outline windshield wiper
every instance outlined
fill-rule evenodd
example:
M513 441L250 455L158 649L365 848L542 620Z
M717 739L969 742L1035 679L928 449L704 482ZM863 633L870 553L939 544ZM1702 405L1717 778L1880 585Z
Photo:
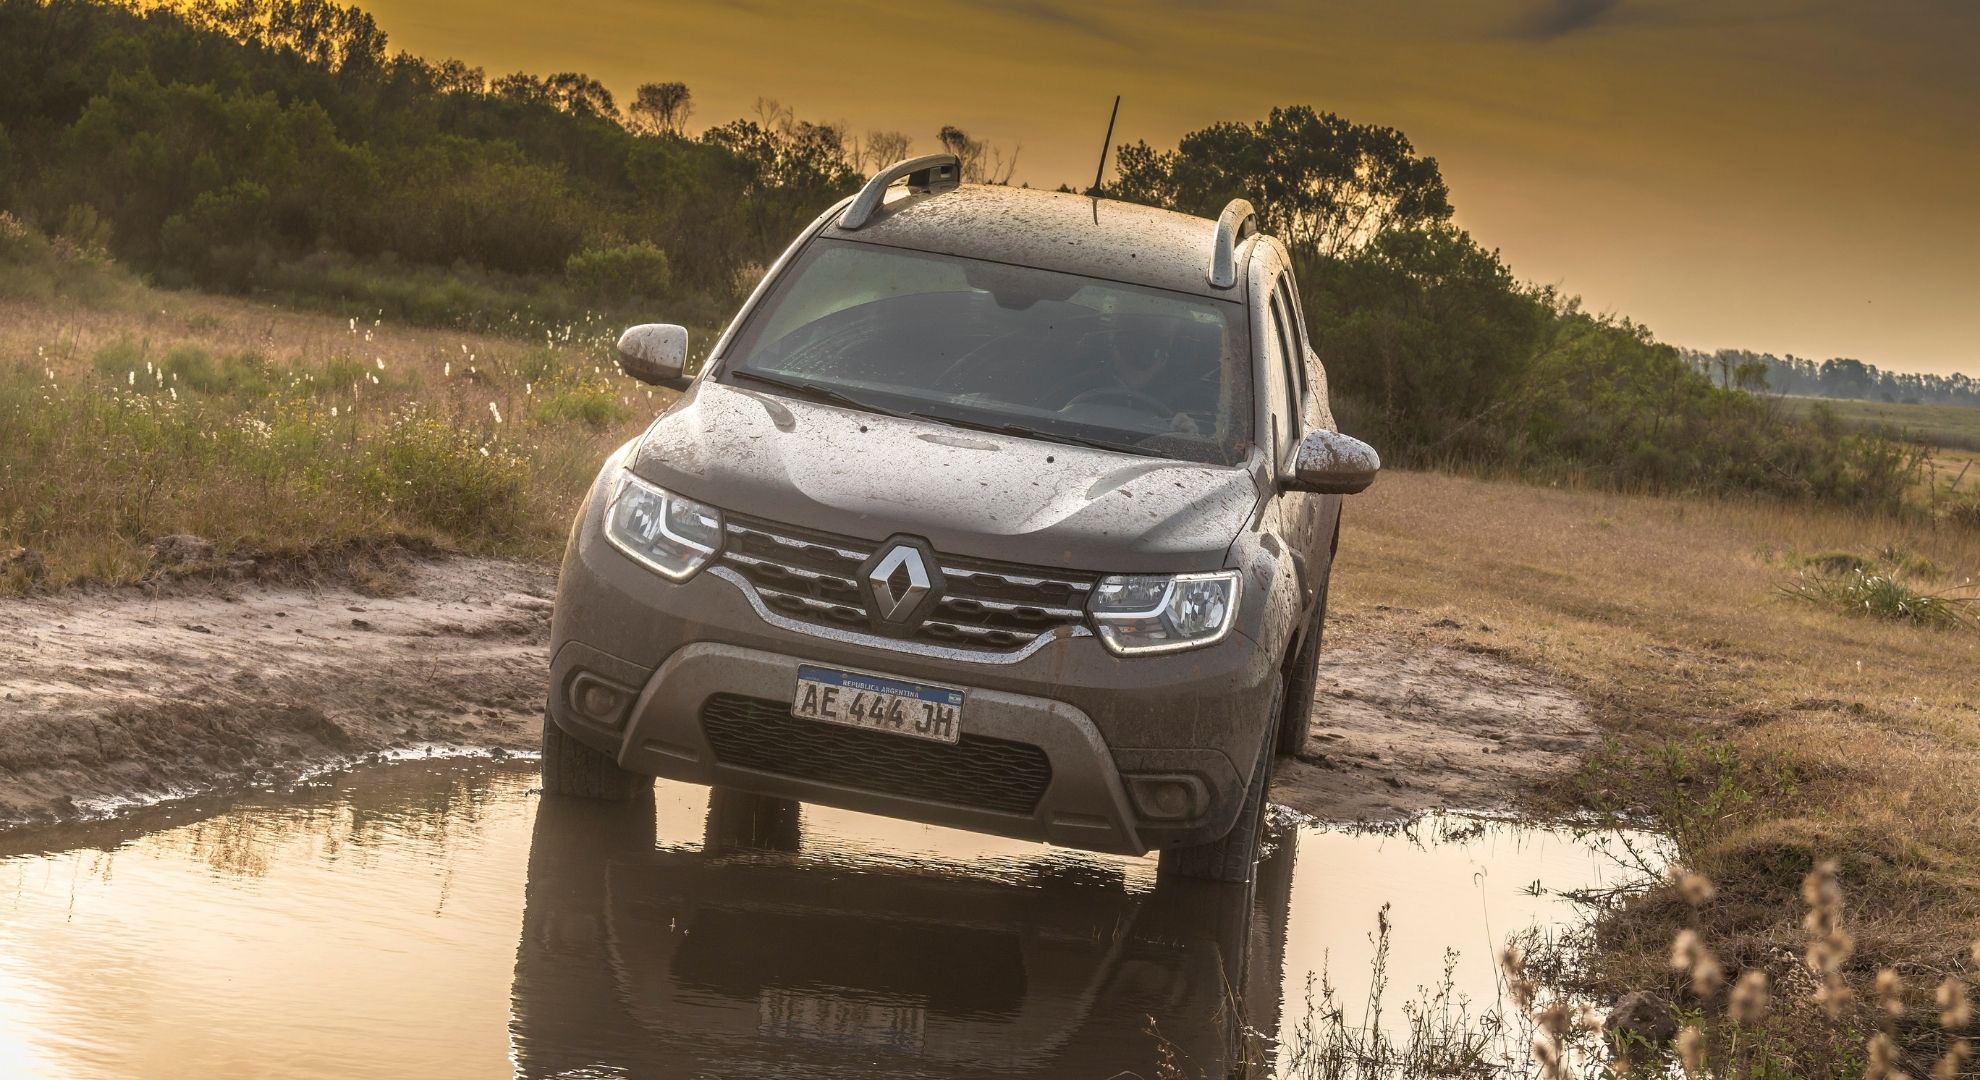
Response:
M907 414L885 408L857 398L830 387L739 368L726 373L733 379L744 379L763 385L780 389L804 399L899 418L906 418Z
M1010 435L1069 445L1073 445L1119 453L1139 454L1146 456L1144 452L1133 446L1044 431L1017 424L980 422L920 412L914 412L907 415L915 418L990 433Z

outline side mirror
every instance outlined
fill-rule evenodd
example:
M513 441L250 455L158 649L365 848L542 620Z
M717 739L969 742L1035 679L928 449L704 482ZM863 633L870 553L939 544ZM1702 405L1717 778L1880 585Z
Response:
M1308 434L1300 444L1294 466L1293 488L1321 494L1351 495L1362 492L1372 484L1381 467L1378 453L1365 442L1334 431L1320 430Z
M682 326L670 324L640 324L627 329L618 339L619 365L624 373L644 383L684 390L689 382L684 372L687 355L687 330Z

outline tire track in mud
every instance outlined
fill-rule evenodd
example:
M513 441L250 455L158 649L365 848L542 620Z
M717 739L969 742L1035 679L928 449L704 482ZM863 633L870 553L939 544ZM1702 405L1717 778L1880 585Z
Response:
M0 603L0 824L99 814L161 798L290 778L312 768L381 751L416 746L510 750L535 748L554 575L548 568L488 560L448 559L411 565L403 593L381 598L338 587L307 589L226 584L180 585L150 597L135 590L91 590Z

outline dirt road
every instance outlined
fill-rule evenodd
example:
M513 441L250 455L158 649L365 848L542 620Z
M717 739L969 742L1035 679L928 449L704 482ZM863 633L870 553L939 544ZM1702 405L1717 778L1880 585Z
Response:
M337 587L312 590L237 584L178 585L157 596L135 591L70 592L51 598L0 601L0 824L106 814L163 798L280 780L375 753L406 749L530 750L536 743L553 575L547 569L506 562L454 559L417 563L399 595L380 598ZM1592 723L1572 694L1491 655L1432 642L1415 612L1379 610L1336 616L1329 626L1313 738L1300 760L1283 765L1273 799L1326 820L1391 820L1434 808L1500 809L1552 771L1568 767L1595 736Z

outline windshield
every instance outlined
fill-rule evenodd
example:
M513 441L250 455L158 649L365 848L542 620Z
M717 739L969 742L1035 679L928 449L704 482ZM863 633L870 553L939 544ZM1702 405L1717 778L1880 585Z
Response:
M1253 437L1251 385L1243 307L1239 304L1057 272L848 241L818 240L804 251L738 333L719 372L720 380L943 421L1154 456L1228 465L1242 462Z

